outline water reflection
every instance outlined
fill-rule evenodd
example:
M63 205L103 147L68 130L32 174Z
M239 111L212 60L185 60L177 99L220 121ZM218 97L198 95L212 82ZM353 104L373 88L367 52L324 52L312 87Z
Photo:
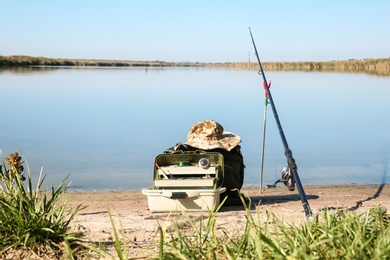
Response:
M174 63L172 67L166 66L144 66L140 65L126 66L121 65L115 66L116 65L108 66L101 65L89 66L44 66L38 65L22 67L0 67L0 74L5 72L16 73L48 72L58 69L122 69L132 69L139 68L147 70L148 68L154 70L158 70L174 68ZM292 69L294 68L286 69L280 69L272 67L268 69L266 65L265 67L267 71L286 72L294 72L331 73L359 74L365 74L375 76L383 76L385 77L390 76L390 71L387 66L380 69L374 69L370 68L357 70L330 70L318 68L300 69ZM190 64L178 64L178 67L182 68L201 69L210 68L208 69L218 68L218 66L222 66L220 68L236 70L258 70L258 64L253 65L253 64L248 65L244 63L222 64Z

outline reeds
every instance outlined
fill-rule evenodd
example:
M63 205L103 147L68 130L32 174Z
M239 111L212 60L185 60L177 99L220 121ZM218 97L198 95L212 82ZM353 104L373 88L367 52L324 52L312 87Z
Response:
M173 232L159 227L160 239L159 259L390 259L390 217L385 208L378 207L361 214L344 210L333 213L327 210L307 222L299 225L286 223L270 212L266 212L267 218L265 222L260 221L259 212L253 217L254 213L246 207L246 221L245 229L232 232L215 232L218 215L210 212L208 218L197 223L190 220L192 231L182 228L175 223Z
M51 193L41 190L42 184L45 178L42 167L35 190L33 189L31 176L28 168L28 174L26 178L26 184L23 180L24 176L20 174L23 169L21 158L16 152L5 158L9 166L2 164L0 175L0 256L11 256L22 259L35 257L39 258L43 256L55 259L62 258L73 259L76 255L84 254L90 250L97 251L94 246L81 240L81 233L73 233L69 232L71 222L77 213L82 208L81 204L72 210L65 210L66 200L60 199L67 189L66 177L57 188L51 187Z
M32 67L36 69L39 67L59 67L66 66L75 67L79 66L102 67L198 67L221 68L244 69L251 69L258 70L258 64L251 62L227 62L211 63L187 62L144 61L115 60L81 59L56 59L50 58L15 55L13 56L0 56L0 69L11 68L21 68ZM359 73L364 73L382 76L390 76L390 58L379 58L377 59L356 59L344 60L322 61L276 62L264 62L262 67L266 70L279 71L311 71L334 72Z

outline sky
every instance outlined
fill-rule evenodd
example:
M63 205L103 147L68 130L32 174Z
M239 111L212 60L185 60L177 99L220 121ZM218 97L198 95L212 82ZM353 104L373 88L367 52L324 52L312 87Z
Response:
M187 0L104 0L0 0L0 56L17 55L41 56L51 58L123 60L146 61L188 62L246 62L249 58L255 62L254 52L248 29L250 26L254 36L261 61L320 61L377 58L390 58L390 0L314 0L310 1L290 0L235 0L213 1L199 0L195 1Z

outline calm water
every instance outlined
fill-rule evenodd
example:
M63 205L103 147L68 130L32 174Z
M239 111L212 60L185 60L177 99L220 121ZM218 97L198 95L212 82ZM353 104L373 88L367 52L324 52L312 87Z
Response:
M221 123L225 129L241 136L246 168L245 185L258 185L260 166L264 103L261 77L254 71L182 68L152 69L85 68L79 69L62 68L42 71L18 72L0 70L1 116L0 146L3 160L10 152L21 151L28 162L32 176L36 180L42 165L47 176L45 182L47 186L56 185L68 175L72 190L93 190L140 189L152 185L152 171L154 158L165 149L185 139L189 128L195 123L204 119L213 119ZM390 77L380 77L358 74L288 72L266 72L268 80L272 81L271 91L287 140L296 160L302 184L342 184L355 183L366 184L386 182L390 149ZM275 171L286 162L284 151L270 106L268 107L265 162L264 171L264 184L272 184L276 180Z

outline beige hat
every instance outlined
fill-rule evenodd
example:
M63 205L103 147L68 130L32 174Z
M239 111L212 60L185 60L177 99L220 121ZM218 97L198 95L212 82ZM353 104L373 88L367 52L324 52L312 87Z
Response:
M238 145L240 141L240 137L230 132L224 131L224 128L217 122L213 120L204 120L192 126L188 133L187 141L183 143L196 148L207 150L218 148L221 148L229 151Z

